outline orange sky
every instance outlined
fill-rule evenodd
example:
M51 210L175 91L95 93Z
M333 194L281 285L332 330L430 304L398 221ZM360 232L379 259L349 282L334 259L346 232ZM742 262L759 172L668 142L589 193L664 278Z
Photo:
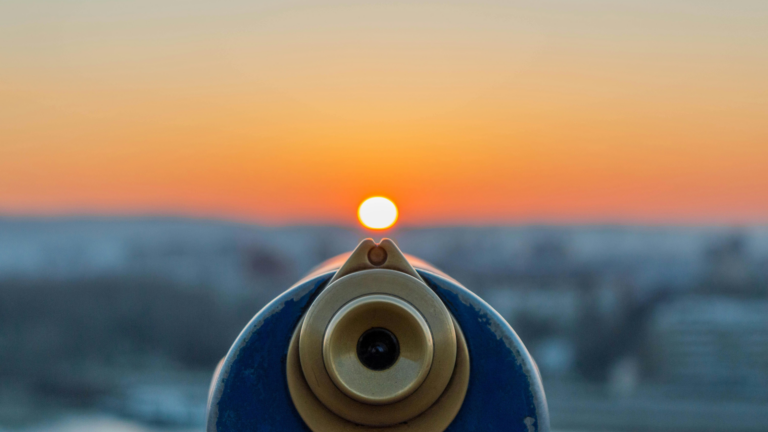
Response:
M239 219L265 223L356 223L355 210L365 196L385 195L399 204L402 224L489 223L768 223L768 13L768 2L739 0L721 3L686 0L631 2L587 1L312 2L304 1L102 1L6 0L0 4L0 214L178 214Z

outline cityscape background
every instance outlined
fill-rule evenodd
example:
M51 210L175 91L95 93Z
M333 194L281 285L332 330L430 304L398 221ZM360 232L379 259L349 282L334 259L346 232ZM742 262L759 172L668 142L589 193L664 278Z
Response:
M541 368L554 431L765 431L768 424L768 227L590 226L400 228L386 233L405 251L433 263L485 299L509 321ZM62 431L77 430L122 431L169 430L202 431L207 390L212 371L242 328L259 309L321 261L349 250L370 233L350 228L314 226L264 227L241 223L183 218L2 218L0 226L0 430Z

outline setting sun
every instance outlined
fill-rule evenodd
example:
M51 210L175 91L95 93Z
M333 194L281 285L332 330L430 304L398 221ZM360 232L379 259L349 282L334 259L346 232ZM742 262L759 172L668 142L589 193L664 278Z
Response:
M396 221L398 217L398 210L394 203L389 199L382 197L372 197L365 200L360 206L358 210L358 215L361 222L365 227L373 229L385 229L391 227Z

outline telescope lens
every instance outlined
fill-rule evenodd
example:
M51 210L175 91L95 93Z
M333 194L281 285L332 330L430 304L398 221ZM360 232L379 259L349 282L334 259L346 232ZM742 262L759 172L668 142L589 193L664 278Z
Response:
M385 370L391 367L397 361L400 351L399 343L395 335L391 332L383 328L372 328L368 330L359 338L357 346L357 354L359 359L364 366L372 370L377 371Z

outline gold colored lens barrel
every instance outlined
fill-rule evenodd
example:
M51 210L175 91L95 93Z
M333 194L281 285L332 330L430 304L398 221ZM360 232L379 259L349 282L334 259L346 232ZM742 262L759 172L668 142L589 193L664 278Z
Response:
M384 239L379 246L367 239L356 249L309 308L291 341L287 367L289 389L295 406L306 423L315 432L327 432L343 430L365 431L375 429L400 430L406 421L412 431L442 432L461 407L469 379L469 357L463 335L440 298L424 283L393 242Z
M385 405L399 401L410 395L422 384L430 370L433 358L433 343L431 331L426 321L412 305L402 299L389 295L373 294L354 299L339 310L327 326L323 343L323 355L325 367L334 384L348 396L360 402L375 405ZM380 357L387 356L395 361L378 371L365 364L360 357L360 347L363 337L372 330L390 337L391 353L379 353ZM373 349L386 350L385 343L374 344Z

